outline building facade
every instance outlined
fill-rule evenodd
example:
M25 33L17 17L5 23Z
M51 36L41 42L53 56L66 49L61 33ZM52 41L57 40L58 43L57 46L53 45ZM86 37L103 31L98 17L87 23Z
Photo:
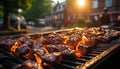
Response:
M118 16L120 16L120 0L84 0L88 3L84 4L86 5L85 8L82 8L83 13L81 14L85 15L82 17L85 17L85 20L89 22L96 23L100 22L100 17L102 17L105 12L104 8L107 8L108 9L107 14L108 14L110 18L110 22L117 20ZM65 12L64 10L66 3L66 2L59 3L59 1L53 8L51 11L51 14L47 16L48 21L47 19L47 21L54 23L52 24L57 23L59 23L59 21L62 21L60 22L62 24L64 19L67 18L68 21L72 23L74 23L74 20L79 17L81 13L75 12L77 11L73 10L74 12L71 14L67 13L67 15L63 12Z
M62 24L62 20L64 19L64 10L66 3L67 2L63 2L59 3L59 1L51 10L51 14L46 16L46 21L47 21L51 24L55 26L58 26L61 22Z
M98 21L101 16L102 18L102 14L103 15L105 11L104 8L107 8L108 9L107 14L109 15L110 19L110 21L114 21L117 20L117 19L120 14L120 0L92 0L91 4L92 2L91 6L91 10L90 17L91 15L91 20L96 21Z

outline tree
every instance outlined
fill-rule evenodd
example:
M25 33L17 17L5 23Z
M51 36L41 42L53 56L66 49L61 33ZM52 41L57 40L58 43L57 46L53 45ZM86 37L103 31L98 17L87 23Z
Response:
M0 2L0 18L2 18L3 14L3 5L2 7L3 2Z
M19 7L20 8L25 12L29 10L31 8L32 4L33 1L31 0L9 0L8 7L9 9L9 13L13 13L17 14L18 12ZM0 0L0 13L2 11L3 13L3 8L4 10L3 6L4 8L4 1L6 5L7 1L8 0Z
M32 5L31 9L25 14L25 17L30 20L34 20L38 18L43 18L45 15L50 13L50 8L51 10L53 1L51 0L37 0L33 2Z
M0 10L1 8L0 12L3 11L1 12L5 14L3 15L4 17L4 27L2 28L7 29L9 29L9 14L13 13L17 14L18 13L18 9L21 8L24 12L28 10L31 6L32 0L3 0L5 1L1 0L0 1Z

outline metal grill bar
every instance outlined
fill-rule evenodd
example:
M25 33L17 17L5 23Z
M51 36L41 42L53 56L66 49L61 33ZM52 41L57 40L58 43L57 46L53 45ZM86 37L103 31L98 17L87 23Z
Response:
M90 53L96 54L100 54L101 52L102 51L98 52L100 51L93 51Z
M101 44L97 46L96 47L91 49L91 51L89 51L85 54L87 55L82 56L79 58L78 58L71 60L65 60L67 59L62 60L60 65L62 66L62 69L86 69L93 65L101 59L102 59L107 55L109 54L114 50L119 47L119 42L114 43L116 42L113 43L115 44ZM58 69L57 67L56 69Z
M55 69L57 68L49 67L44 67L44 69Z
M81 58L90 59L93 57L89 56L84 55L86 56L81 56Z
M85 55L78 58L73 58L73 60L71 59L63 59L60 64L56 64L58 63L54 64L54 63L49 67L50 66L46 67L48 66L43 66L44 69L86 69L93 65L105 57L106 57L106 55L110 54L112 51L119 47L120 43L119 45L120 41L120 38L119 40L114 40L113 42L109 43L102 43L94 47L89 49ZM57 32L57 33L61 33L59 32L61 31ZM15 36L14 38L16 38ZM47 33L46 34L47 36Z
M75 69L75 67L73 66L71 66L67 64L62 63L61 65L65 67L65 69ZM64 69L64 68L63 67L63 69Z
M81 65L83 63L72 61L66 60L62 60L63 64L64 63L75 65Z
M97 55L99 54L97 54L89 53L85 55L95 57Z
M101 59L114 50L120 46L118 45L114 45L116 46L113 46L110 48L106 50L100 54L95 57L94 57L90 60L88 61L84 64L80 66L77 66L76 69L84 69L82 68L86 69L94 64Z

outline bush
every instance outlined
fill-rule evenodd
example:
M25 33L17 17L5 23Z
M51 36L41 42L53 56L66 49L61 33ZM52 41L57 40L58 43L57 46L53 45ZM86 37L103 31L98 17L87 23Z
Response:
M85 19L83 18L79 18L77 19L76 19L74 24L73 27L81 27L82 28L86 26Z

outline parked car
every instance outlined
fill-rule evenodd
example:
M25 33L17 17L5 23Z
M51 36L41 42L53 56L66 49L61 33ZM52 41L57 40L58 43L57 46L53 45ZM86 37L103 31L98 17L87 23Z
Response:
M45 19L37 19L35 22L35 27L42 27L46 26L46 22Z
M0 19L0 29L4 28L3 27L3 19Z
M35 24L33 21L29 21L28 20L27 25L32 26L36 25Z
M21 29L26 29L27 22L26 21L24 17L22 16L10 16L10 26L11 26L17 29L18 27L18 20L19 18L20 22ZM3 19L0 19L0 30L3 29Z
M27 22L26 21L24 17L22 16L11 16L10 19L10 25L16 28L17 28L18 24L18 20L20 20L20 23L21 29L26 29Z

